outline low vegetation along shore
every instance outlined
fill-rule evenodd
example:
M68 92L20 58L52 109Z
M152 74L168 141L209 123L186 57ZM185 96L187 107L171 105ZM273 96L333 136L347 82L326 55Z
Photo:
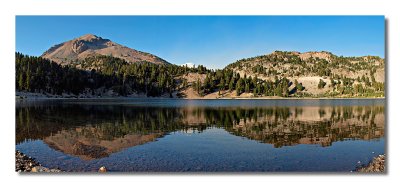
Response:
M63 172L62 170L58 169L51 169L43 166L35 160L35 159L28 156L17 150L15 154L16 164L16 172ZM360 167L359 167L354 171L359 172L385 172L385 155L380 155L376 157L366 166ZM107 170L104 166L99 168L98 172L106 172Z

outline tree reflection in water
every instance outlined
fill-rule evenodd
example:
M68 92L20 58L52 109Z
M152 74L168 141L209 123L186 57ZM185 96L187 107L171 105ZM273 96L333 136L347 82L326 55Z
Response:
M284 146L293 146L299 144L318 144L322 146L330 146L334 142L338 141L359 139L368 140L384 137L384 105L350 106L328 106L256 107L242 107L238 106L226 107L189 106L179 107L165 107L113 105L67 104L18 104L16 110L16 143L38 139L42 140L52 148L87 160L105 157L112 153L118 152L124 149L150 142L155 141L169 133L177 131L188 132L201 132L205 129L211 127L222 128L234 135L244 137L264 143L272 144L277 148Z

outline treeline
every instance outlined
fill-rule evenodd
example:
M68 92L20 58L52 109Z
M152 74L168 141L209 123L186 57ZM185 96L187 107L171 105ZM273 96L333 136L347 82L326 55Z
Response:
M242 59L231 64L225 67L231 69L246 70L256 74L267 76L285 76L289 77L303 75L307 74L321 76L333 76L332 69L340 69L355 72L362 70L371 70L370 77L377 68L385 66L384 65L383 59L375 56L359 57L346 57L333 55L332 53L326 52L320 52L330 56L329 57L330 63L326 59L315 57L311 57L307 59L301 59L297 53L284 51L276 51L271 54ZM288 65L290 66L281 66L284 64ZM269 68L265 67L267 64ZM374 62L380 62L377 64Z
M146 62L130 64L121 59L108 56L99 56L87 58L82 62L68 66L62 66L43 58L25 55L16 52L16 91L22 91L40 93L47 93L56 95L67 94L87 94L100 96L111 90L120 95L124 96L135 93L144 93L148 96L159 96L163 94L171 94L177 87L177 82L174 77L190 72L201 73L205 73L210 72L203 66L199 66L195 68L184 67L175 65L158 65Z
M265 81L260 79L256 76L252 77L246 75L242 76L238 73L236 73L230 69L225 69L221 70L211 71L206 74L206 77L202 83L199 79L193 83L193 88L198 94L202 96L218 91L219 95L221 95L223 91L235 91L236 95L238 96L243 93L253 93L254 97L261 96L273 96L288 97L292 93L304 90L304 88L301 83L299 83L295 79L295 87L291 90L288 88L294 83L285 77L279 78L276 76L273 81L269 80Z
M357 77L357 79L351 78L341 75L342 76L336 75L330 77L330 81L332 89L332 92L325 94L325 96L332 96L332 97L340 95L346 95L366 97L374 97L378 96L380 97L384 96L385 86L386 85L382 82L377 82L374 77L374 73L372 69L371 72L371 79L368 78L368 76ZM318 87L319 88L320 88L321 80L318 86Z
M326 58L311 57L301 59L298 53L294 52L276 51L270 54L249 58L239 60L227 66L225 69L231 69L235 71L240 71L245 72L254 76L265 77L289 77L287 78L306 76L318 76L324 79L330 79L329 91L328 91L322 95L313 95L313 93L297 93L294 95L303 96L332 97L347 95L345 96L379 97L384 96L384 90L385 86L384 82L379 82L375 80L375 75L378 69L384 68L384 59L375 56L357 57L346 57L333 55L332 53L326 52L320 52L327 56ZM321 79L318 84L318 89L326 88L327 83ZM360 76L356 78L348 76L350 74L355 74Z
M89 57L82 61L68 66L62 66L45 58L25 55L16 52L16 91L22 91L40 93L46 93L54 95L71 94L77 95L82 94L97 96L101 96L112 90L122 96L126 96L135 93L143 93L149 96L159 96L165 94L172 96L172 93L180 88L187 88L189 84L186 79L181 80L176 77L186 74L193 73L206 74L206 78L202 81L199 79L190 85L202 96L217 91L221 92L226 90L235 91L237 96L243 93L252 93L256 96L276 96L287 97L290 93L289 88L292 83L285 77L281 78L275 77L274 81L266 81L253 77L244 75L243 77L229 69L217 70L209 70L201 65L195 68L190 68L186 66L169 65L159 65L146 62L129 64L129 63L121 59L108 56L99 56ZM304 89L301 84L295 81L296 88L300 91Z
M16 75L15 82L17 91L40 93L56 95L68 94L69 95L98 96L111 95L110 90L115 95L126 96L134 94L142 94L155 97L163 95L172 97L173 92L191 87L201 96L216 92L222 96L228 91L233 92L238 96L244 93L252 93L253 97L271 96L287 97L291 96L300 97L311 97L362 96L371 97L384 96L384 83L375 81L376 67L366 63L358 63L363 68L370 67L370 72L355 79L341 74L331 72L332 67L347 66L348 58L336 57L329 63L323 59L315 59L311 66L297 56L287 52L241 60L222 69L210 70L201 65L194 68L169 64L160 65L147 62L133 63L131 64L122 59L109 56L99 56L89 57L84 60L67 66L63 66L42 58L16 53ZM305 87L295 79L290 78L299 74L304 75L303 71L315 73L325 79L330 79L330 85L321 79L318 84L318 89L331 88L322 95L317 95L304 91ZM205 74L205 79L198 79L191 82L181 77L190 73ZM281 71L278 63L288 61L303 68L295 68ZM274 66L267 68L261 65L252 66L247 60L270 61ZM240 75L237 70L245 67L253 70L252 76ZM259 79L258 75L263 76L263 79ZM376 59L370 56L371 61ZM353 69L359 69L355 65ZM288 74L284 71L291 72Z

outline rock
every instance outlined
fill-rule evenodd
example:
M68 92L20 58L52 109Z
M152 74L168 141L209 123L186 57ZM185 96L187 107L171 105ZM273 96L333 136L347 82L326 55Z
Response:
M380 155L376 157L366 166L358 168L356 171L361 172L385 172L385 155Z
M108 171L107 170L105 166L101 166L103 167L100 167L98 172L104 173Z
M16 161L16 172L61 172L61 170L57 169L50 169L42 166L36 161L32 158L27 156L19 151L16 151L15 157Z

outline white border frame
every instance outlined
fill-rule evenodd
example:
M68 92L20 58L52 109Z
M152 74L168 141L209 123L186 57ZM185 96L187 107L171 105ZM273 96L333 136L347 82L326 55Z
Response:
M120 184L137 186L141 185L168 186L202 186L206 185L227 186L277 185L282 186L336 186L340 185L349 186L391 186L400 179L400 149L398 145L400 141L400 128L399 111L396 107L400 105L398 94L400 93L397 74L400 69L399 47L400 39L400 19L397 1L383 0L378 1L368 0L266 0L151 0L132 1L124 0L107 1L103 0L16 0L14 1L2 1L0 8L1 17L0 42L0 81L1 117L0 146L2 150L0 154L0 171L3 185L44 185L69 186L74 185L94 186L101 185L114 186ZM385 15L387 20L387 41L386 56L387 66L386 71L387 75L387 83L386 96L388 105L386 109L386 121L388 165L388 173L383 175L323 174L308 173L302 174L234 174L230 175L226 174L189 175L169 174L147 175L143 174L113 175L100 176L91 174L85 175L21 175L14 172L15 165L14 161L15 141L15 105L14 84L15 20L15 15Z

